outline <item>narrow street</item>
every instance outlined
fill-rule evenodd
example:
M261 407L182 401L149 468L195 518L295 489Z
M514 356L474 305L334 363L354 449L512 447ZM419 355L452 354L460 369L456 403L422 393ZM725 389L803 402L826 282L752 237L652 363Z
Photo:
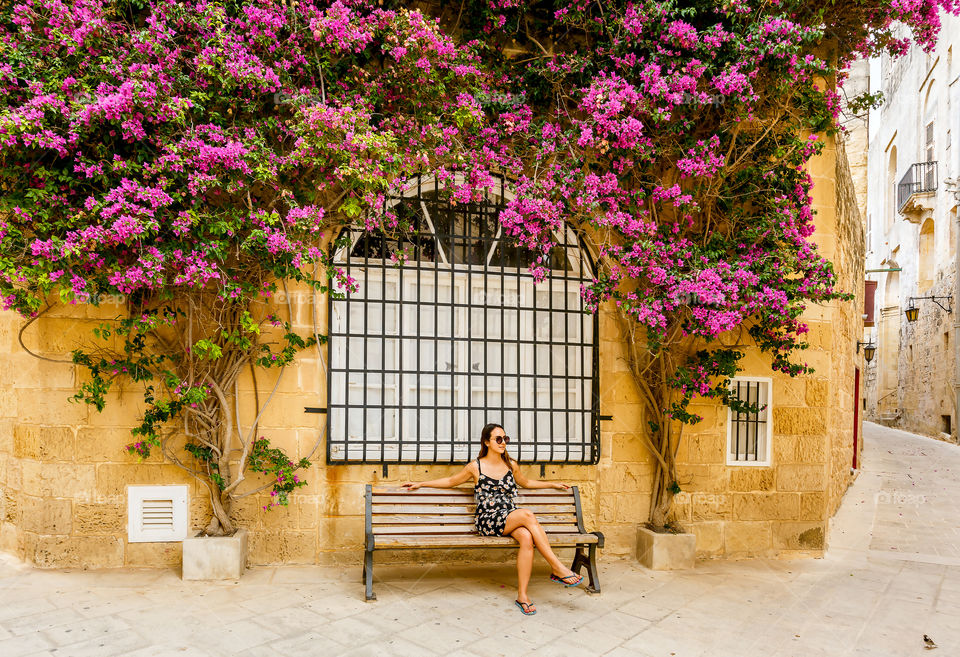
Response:
M0 655L185 656L218 655L392 655L468 657L506 655L644 657L768 657L960 655L960 537L955 504L960 494L960 447L866 423L863 468L831 524L825 559L786 561L701 562L690 572L649 572L631 561L601 560L602 595L592 596L548 582L545 571L536 570L530 593L540 612L523 618L513 605L514 567L377 567L378 602L364 603L359 566L346 569L293 567L251 569L237 585L182 582L175 570L77 572L32 570L5 557L0 563ZM939 646L934 653L923 647L924 633Z

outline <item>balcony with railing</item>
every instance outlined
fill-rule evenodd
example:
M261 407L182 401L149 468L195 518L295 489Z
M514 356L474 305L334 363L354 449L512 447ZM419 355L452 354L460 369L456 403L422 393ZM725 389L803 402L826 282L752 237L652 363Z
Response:
M935 192L938 186L938 170L936 160L914 164L909 168L898 184L897 189L898 212L905 214L912 209L907 207L911 200L917 195Z

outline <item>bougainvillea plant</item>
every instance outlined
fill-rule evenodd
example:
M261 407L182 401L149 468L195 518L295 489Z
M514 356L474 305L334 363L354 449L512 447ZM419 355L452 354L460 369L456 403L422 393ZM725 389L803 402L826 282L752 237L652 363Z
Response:
M231 506L240 497L270 488L279 503L304 480L294 472L310 463L288 457L239 423L236 378L246 369L281 367L325 337L295 333L290 312L269 299L288 280L325 292L331 280L351 286L322 245L342 242L345 226L394 234L411 228L381 208L385 199L418 172L436 174L459 203L479 199L506 174L516 194L499 219L510 239L540 255L532 272L542 280L557 227L570 224L599 256L597 277L581 291L590 311L611 303L627 328L631 367L647 411L646 442L657 462L651 521L663 525L676 484L674 424L697 422L688 405L698 396L737 405L726 385L742 355L725 336L743 328L771 358L774 369L794 376L809 370L790 358L804 346L801 313L807 304L841 298L831 266L812 243L811 181L804 168L835 125L839 99L834 84L852 58L884 52L901 55L912 39L929 48L938 36L938 11L957 11L952 0L836 0L653 0L630 2L483 0L407 4L389 0L281 1L24 0L0 8L0 191L0 293L4 307L34 319L53 303L96 303L106 295L122 295L128 312L101 327L73 361L90 372L77 397L101 409L114 381L123 376L143 385L145 410L129 449L142 457L156 449L207 484L212 496L211 534L232 532ZM248 471L268 479L243 483Z

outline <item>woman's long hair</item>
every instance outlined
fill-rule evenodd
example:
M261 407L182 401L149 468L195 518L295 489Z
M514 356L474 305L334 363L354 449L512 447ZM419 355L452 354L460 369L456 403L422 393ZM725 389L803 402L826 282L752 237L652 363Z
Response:
M489 452L489 442L491 439L491 433L495 428L499 428L503 429L502 425L495 423L488 423L483 428L481 432L481 447L477 458L482 458ZM501 454L501 458L507 466L509 471L514 471L509 457L506 450Z

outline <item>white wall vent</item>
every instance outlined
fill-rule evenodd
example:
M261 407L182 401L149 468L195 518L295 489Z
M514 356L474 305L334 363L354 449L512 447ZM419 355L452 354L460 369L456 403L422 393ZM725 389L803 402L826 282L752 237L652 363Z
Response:
M161 542L182 541L187 537L188 521L188 494L186 485L172 485L168 486L127 486L128 503L127 522L128 542Z

